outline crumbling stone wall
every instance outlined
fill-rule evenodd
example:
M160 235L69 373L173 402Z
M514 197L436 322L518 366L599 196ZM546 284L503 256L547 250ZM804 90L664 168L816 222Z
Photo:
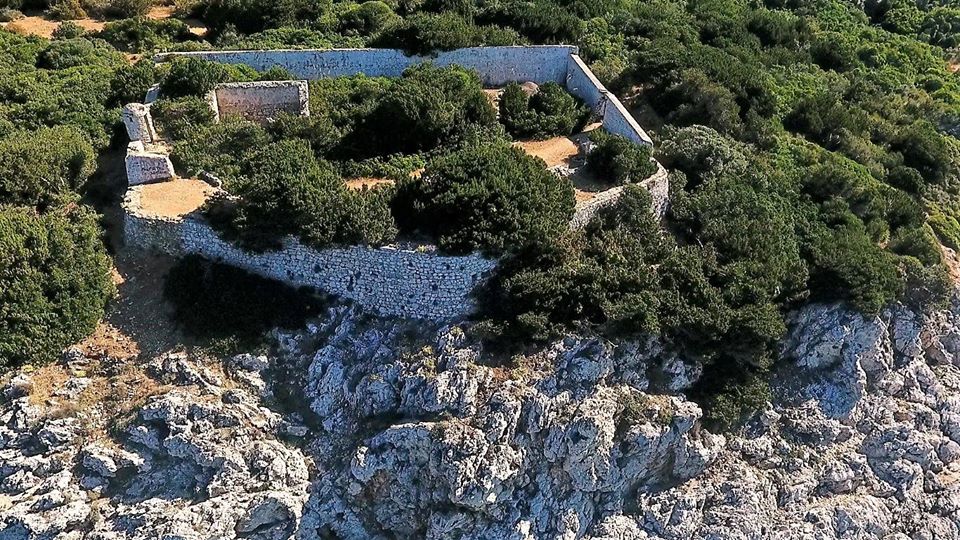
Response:
M131 141L139 141L145 144L155 142L158 138L154 126L149 105L137 103L130 103L123 108L122 115L122 119L129 137Z
M166 180L174 177L175 173L171 162L166 152L161 150L148 150L141 141L132 141L128 145L125 161L125 165L128 183L130 186Z
M302 116L309 116L309 90L307 80L296 81L263 81L220 84L213 90L208 98L218 120L230 116L239 116L252 121L263 122L276 117L279 113L287 113Z
M584 227L596 213L600 209L615 203L623 193L627 186L618 186L599 193L591 199L577 204L570 225L571 229L578 229ZM651 206L651 213L658 219L663 219L669 207L669 188L668 173L663 166L657 163L658 170L650 177L638 184L643 187L650 193L652 201Z
M247 252L222 239L202 217L192 214L179 218L150 217L139 211L139 190L135 187L129 190L123 204L125 212L124 237L128 245L159 251L177 257L194 254L296 286L309 286L342 297L351 299L369 310L383 315L443 321L466 315L474 308L469 293L496 267L496 261L476 255L458 256L443 256L426 249L406 249L395 247L374 248L362 246L317 250L304 246L292 238L287 238L281 250L262 253Z

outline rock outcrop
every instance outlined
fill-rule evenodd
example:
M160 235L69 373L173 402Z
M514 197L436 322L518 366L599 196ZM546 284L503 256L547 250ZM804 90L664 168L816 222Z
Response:
M596 539L697 538L960 538L960 302L928 316L897 306L876 317L864 317L838 306L812 305L793 315L775 380L772 403L736 434L714 435L699 427L700 409L681 395L701 372L654 341L616 344L570 336L537 354L512 360L510 369L483 356L460 328L367 317L341 306L300 333L277 333L275 349L268 355L241 355L219 362L182 354L166 354L142 367L149 394L106 413L95 394L117 386L125 371L109 359L95 359L84 371L57 378L41 372L16 375L0 391L0 539L53 538L131 539L284 538L592 538ZM64 364L80 361L72 351ZM93 404L89 410L63 403Z

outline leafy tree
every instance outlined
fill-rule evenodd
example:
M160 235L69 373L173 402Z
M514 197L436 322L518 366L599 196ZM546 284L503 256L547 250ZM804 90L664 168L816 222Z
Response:
M430 161L420 179L409 179L401 184L398 200L394 205L394 214L403 228L424 230L435 238L439 247L447 251L461 253L477 250L501 253L539 238L555 238L566 228L573 211L573 192L571 184L545 169L542 161L506 144L485 144L465 148Z
M519 35L513 30L493 25L476 25L469 22L461 16L451 11L438 14L420 13L389 25L377 37L372 43L375 47L400 48L410 54L429 54L439 51L468 47L509 45L518 44L521 40Z
M213 172L227 181L238 176L242 170L242 165L251 153L269 144L270 138L265 129L256 123L239 119L227 119L222 122L200 128L189 134L186 138L175 143L171 155L171 159L177 168L189 174L196 174L201 171Z
M31 208L0 206L0 282L0 369L16 367L26 363L45 363L55 360L62 349L87 335L93 330L114 290L110 277L110 262L104 252L95 215L74 203L39 214Z
M171 140L186 139L200 128L212 125L214 121L214 113L206 99L194 95L174 99L162 98L151 105L151 112L157 128L165 137Z
M378 0L370 0L353 6L339 16L339 32L349 35L355 34L365 36L369 36L378 32L392 22L397 21L399 18L387 4Z
M636 144L622 136L610 134L600 129L591 132L591 140L597 144L596 148L587 155L587 166L596 177L602 181L614 184L623 184L642 181L656 172L657 168L651 158L651 146Z
M187 96L203 96L215 88L217 84L229 81L230 75L226 67L220 64L192 57L177 57L170 64L169 70L161 82L160 91L162 95L173 98Z
M16 132L0 140L0 204L11 204L33 206L44 206L68 192L81 190L96 166L94 149L86 138L73 127L61 126L52 128L44 128L31 132Z

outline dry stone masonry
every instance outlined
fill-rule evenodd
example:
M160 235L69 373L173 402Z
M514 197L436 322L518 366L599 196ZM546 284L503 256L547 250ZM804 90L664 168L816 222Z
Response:
M449 320L470 311L472 304L469 292L494 269L496 262L477 255L459 256L440 256L429 248L409 249L393 246L374 248L359 246L318 250L303 246L295 238L286 238L283 249L261 253L247 252L223 240L201 216L193 214L182 217L160 217L143 213L140 209L141 188L133 187L127 192L123 205L125 213L124 236L128 244L159 251L176 257L194 254L293 285L313 287L328 293L353 300L368 310L385 315L434 320Z
M129 189L123 205L126 214L124 233L127 244L179 256L195 254L296 286L308 286L352 300L378 314L443 321L466 315L472 310L471 290L495 268L497 262L477 255L451 257L438 255L432 247L420 246L413 249L394 247L371 248L362 246L317 250L302 246L296 239L288 238L280 250L261 253L248 252L222 240L197 212L180 217L153 216L141 210L139 185L172 179L175 175L167 150L158 139L150 113L150 104L158 98L157 88L151 88L142 104L126 105L122 116L130 139L126 159ZM309 79L356 75L399 77L407 67L429 61L441 66L458 65L477 71L486 86L501 86L509 82L557 82L585 101L601 119L606 131L623 136L641 145L653 142L614 95L604 88L571 46L510 46L467 48L440 53L432 57L408 56L398 49L275 50L269 51L206 51L159 54L155 59L162 62L176 56L189 56L222 63L246 65L262 72L277 66L304 80L231 83L219 85L207 96L217 118L234 115L257 121L267 121L279 112L309 116ZM624 190L620 186L604 192L577 206L570 227L582 227L599 209L616 201ZM666 171L658 165L658 172L641 184L652 193L654 214L662 218L667 205L668 183Z
M231 116L239 116L252 121L265 122L281 113L286 113L302 116L309 116L309 88L306 79L295 81L263 81L219 84L210 94L209 99L217 120Z

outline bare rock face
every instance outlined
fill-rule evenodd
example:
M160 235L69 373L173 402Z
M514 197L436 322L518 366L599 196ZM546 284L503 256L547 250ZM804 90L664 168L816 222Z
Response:
M960 538L960 304L925 316L897 305L876 317L865 317L836 306L812 305L793 315L774 386L774 401L737 434L714 435L699 427L700 408L677 393L687 389L702 372L654 340L616 344L571 336L506 368L481 353L458 327L434 328L417 323L373 319L339 306L301 332L277 334L271 355L244 354L217 363L181 353L165 355L140 366L151 392L108 413L100 404L90 412L53 408L64 401L91 402L90 394L118 385L118 367L88 367L83 377L63 376L49 389L39 373L13 376L0 391L0 539L67 538L115 539L454 538L498 539L799 538Z

